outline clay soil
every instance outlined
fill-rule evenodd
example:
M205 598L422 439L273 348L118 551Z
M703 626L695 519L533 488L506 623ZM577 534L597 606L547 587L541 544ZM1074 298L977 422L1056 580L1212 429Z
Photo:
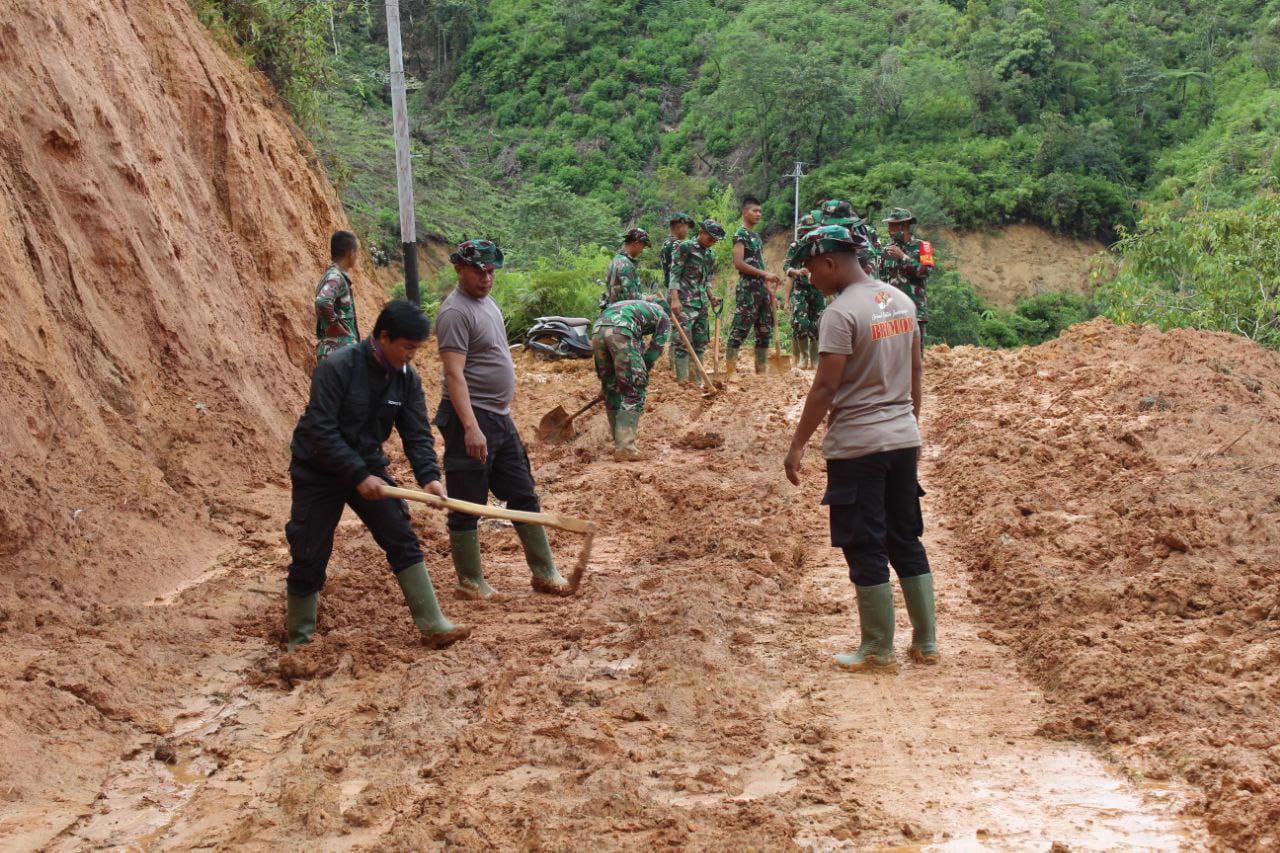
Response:
M1099 320L1072 328L1058 340L1034 349L1000 353L967 348L935 353L928 375L939 402L928 423L934 476L971 574L972 596L993 627L992 637L1015 652L1059 700L1043 729L1049 735L1102 741L1146 779L1183 778L1201 790L1191 809L1206 816L1209 829L1224 843L1245 849L1276 849L1280 840L1280 560L1280 357L1234 335L1113 327Z
M1020 849L1266 848L1275 844L1276 698L1276 357L1232 337L1113 328L1101 322L1074 328L1063 341L1016 353L934 350L928 361L927 539L939 584L944 665L866 678L831 669L829 655L851 646L857 620L842 558L826 545L820 455L811 451L802 488L785 483L779 462L807 386L807 374L743 378L713 401L658 376L641 436L657 457L648 463L613 463L598 412L571 444L529 448L548 508L601 522L588 577L576 599L533 595L511 528L482 526L488 572L503 600L481 604L454 601L443 520L425 507L414 514L449 616L476 627L472 639L443 652L423 651L379 551L354 518L342 522L315 645L283 655L284 481L279 476L227 503L225 522L241 533L198 577L143 604L99 606L77 618L52 609L7 622L5 743L22 758L8 764L0 833L9 846L75 849L89 846L414 849L502 847L857 849L912 845ZM523 363L517 418L527 436L546 409L584 403L595 391L588 365ZM580 539L553 535L562 564L572 564ZM434 357L423 356L429 400L438 395ZM910 633L899 607L899 645Z

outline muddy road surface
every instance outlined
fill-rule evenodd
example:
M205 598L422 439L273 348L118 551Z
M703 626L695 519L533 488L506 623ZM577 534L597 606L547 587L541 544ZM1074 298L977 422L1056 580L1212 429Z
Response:
M481 530L487 573L502 599L482 604L455 600L442 516L414 507L433 577L449 617L475 627L473 638L443 652L424 651L378 548L353 517L340 526L315 645L283 657L284 481L266 484L225 509L241 538L199 577L140 606L104 608L85 625L52 614L44 630L9 634L7 726L30 732L30 756L0 791L0 841L5 847L176 849L706 848L811 849L1199 849L1222 842L1206 832L1201 791L1170 772L1156 782L1100 737L1054 738L1069 691L1041 689L1032 659L989 614L989 600L976 592L970 518L953 514L938 448L925 453L928 543L938 579L941 667L902 666L897 675L857 676L832 668L829 656L856 644L856 612L842 557L827 545L821 454L811 450L800 489L785 483L780 462L808 382L798 370L786 376L744 377L715 401L659 377L640 431L653 461L613 463L601 413L583 419L583 433L564 447L530 447L547 508L600 521L591 567L576 599L535 596L512 528L485 522ZM530 363L523 368L518 419L529 437L540 414L560 403L574 409L596 392L587 363L550 368ZM571 566L580 540L558 532L551 537L562 566ZM935 389L928 406L940 417L955 411L946 389ZM899 647L910 635L899 605Z

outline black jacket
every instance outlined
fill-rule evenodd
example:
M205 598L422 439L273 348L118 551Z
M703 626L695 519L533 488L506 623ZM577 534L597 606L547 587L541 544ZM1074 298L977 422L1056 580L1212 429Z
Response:
M355 485L370 475L384 471L389 462L381 446L389 438L393 425L399 433L407 456L420 485L441 478L420 378L411 366L389 373L378 361L368 339L334 352L318 364L312 374L310 400L294 431L291 448L294 459L315 470Z

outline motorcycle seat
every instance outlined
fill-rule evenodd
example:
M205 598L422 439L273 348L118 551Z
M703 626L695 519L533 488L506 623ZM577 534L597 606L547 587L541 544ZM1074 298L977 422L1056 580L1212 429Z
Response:
M587 318L576 317L546 316L537 319L542 322L561 322L571 326L575 326L590 325L592 321Z

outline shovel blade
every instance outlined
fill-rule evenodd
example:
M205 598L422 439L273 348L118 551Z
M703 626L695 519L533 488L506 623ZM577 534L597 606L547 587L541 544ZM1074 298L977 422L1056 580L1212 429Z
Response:
M562 406L558 406L546 414L539 422L536 433L539 440L548 443L562 443L574 438L573 420L569 413Z

